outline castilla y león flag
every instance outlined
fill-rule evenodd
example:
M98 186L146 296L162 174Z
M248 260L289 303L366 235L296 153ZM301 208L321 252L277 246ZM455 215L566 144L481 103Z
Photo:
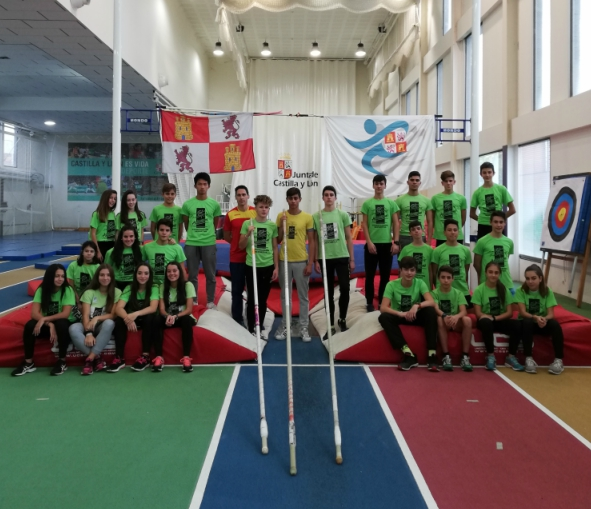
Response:
M249 113L231 114L227 116L191 116L175 112L161 111L161 132L164 173L194 173L198 172L219 173L233 172L254 169L255 165L253 146L253 115Z

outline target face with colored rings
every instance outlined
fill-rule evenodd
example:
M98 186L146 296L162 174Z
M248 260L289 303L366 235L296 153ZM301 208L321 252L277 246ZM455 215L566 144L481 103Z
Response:
M563 187L558 193L553 201L548 220L549 233L552 239L557 242L561 241L566 238L575 222L575 218L577 205L577 200L575 192L570 187Z

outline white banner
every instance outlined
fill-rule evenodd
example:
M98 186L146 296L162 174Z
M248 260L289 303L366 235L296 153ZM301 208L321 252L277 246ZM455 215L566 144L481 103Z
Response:
M326 116L325 122L332 155L334 184L337 189L350 196L364 198L373 196L372 180L375 175L383 175L388 178L386 196L395 197L408 192L407 180L410 171L420 171L422 180L421 189L427 189L436 186L435 153L435 121L433 116L365 116Z

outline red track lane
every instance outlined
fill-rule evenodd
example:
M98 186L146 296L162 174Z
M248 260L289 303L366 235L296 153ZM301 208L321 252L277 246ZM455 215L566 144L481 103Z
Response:
M548 508L589 509L591 505L591 451L494 373L479 369L470 374L456 368L453 373L432 373L419 367L406 374L391 368L372 368L372 372L440 509L497 509ZM497 450L497 442L502 443L502 450Z

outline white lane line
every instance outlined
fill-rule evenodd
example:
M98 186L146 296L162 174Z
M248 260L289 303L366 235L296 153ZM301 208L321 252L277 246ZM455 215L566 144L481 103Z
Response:
M496 374L540 410L553 420L560 426L582 443L582 444L591 450L591 442L585 438L538 401L502 373L498 370L494 370Z
M422 474L391 411L368 365L363 367L366 374L373 388L384 414L390 425L407 463L414 477L418 487L424 499L426 504L429 509L437 509L438 507Z
M199 476L189 509L198 509L201 505L208 480L220 440L225 421L227 416L232 397L240 370L240 365L236 365L229 385L208 450L204 463Z
M29 301L24 303L9 309L2 311L0 311L0 316L4 316L10 312L18 309L27 305L31 303L31 301Z
M27 283L31 281L36 280L42 279L43 276L41 275L42 276L37 276L33 278L21 281L22 282L15 283L10 285L4 286L0 288L0 291L16 286L20 284Z

